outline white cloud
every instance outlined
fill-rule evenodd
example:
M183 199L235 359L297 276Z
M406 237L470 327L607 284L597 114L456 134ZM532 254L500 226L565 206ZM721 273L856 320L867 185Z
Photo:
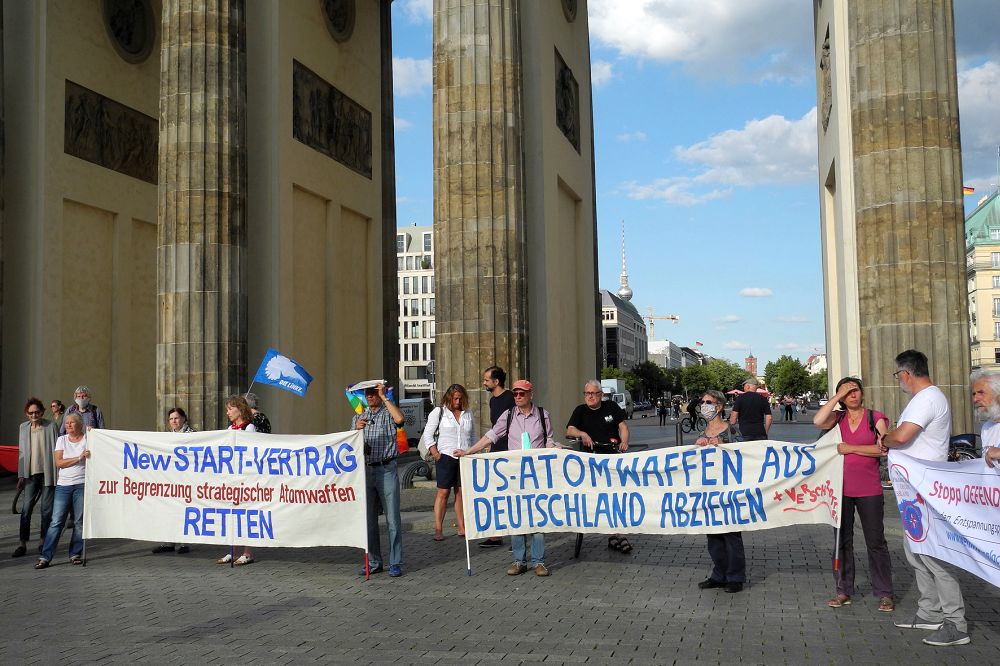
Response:
M773 296L773 290L769 288L751 287L740 289L739 295L745 297L768 297Z
M749 348L748 344L742 341L736 340L732 340L724 343L723 348L730 350L745 350Z
M617 139L622 142L631 142L635 141L638 142L645 141L648 137L643 131L636 131L634 132L627 132L617 135Z
M690 72L713 78L749 78L756 81L792 78L802 79L812 75L814 70L812 4L801 0L757 0L750 2L727 0L701 0L695 3L672 0L589 0L588 11L592 39L627 56L681 64Z
M401 96L406 96L420 94L432 86L432 59L399 58L393 57L393 78L394 94Z
M737 323L742 321L742 317L735 315L730 314L725 316L714 319L715 322L720 323L726 324Z
M774 318L776 322L789 323L808 323L812 320L806 317L798 315L779 315Z
M416 23L424 23L432 21L433 13L433 0L403 0L402 8L411 22Z
M396 131L405 131L413 127L413 122L400 117L396 116L394 118L394 127Z
M600 60L596 60L591 63L591 80L593 88L599 88L615 77L612 63Z
M958 81L963 170L965 182L979 188L996 181L997 144L1000 140L1000 115L996 112L1000 105L1000 61L987 61L981 65L958 72ZM980 185L973 184L976 180Z
M675 158L696 166L701 172L694 176L668 176L642 185L631 180L622 185L630 199L661 199L676 205L693 205L729 196L733 187L810 182L816 181L816 108L814 107L799 119L790 120L779 115L749 121L740 129L727 130L687 147L679 146L674 149Z

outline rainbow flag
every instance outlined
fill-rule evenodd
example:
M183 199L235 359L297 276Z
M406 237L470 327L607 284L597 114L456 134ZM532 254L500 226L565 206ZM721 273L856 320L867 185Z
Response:
M364 394L366 389L375 387L379 384L386 384L385 379L378 379L376 380L366 380L346 387L345 394L352 408L356 414L362 414L367 408L367 402ZM386 396L390 402L395 403L394 390L392 386L386 386Z

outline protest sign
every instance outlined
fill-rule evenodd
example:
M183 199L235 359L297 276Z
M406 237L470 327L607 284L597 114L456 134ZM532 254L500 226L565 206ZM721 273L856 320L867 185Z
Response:
M916 459L899 451L893 451L890 472L905 535L913 552L931 556L960 567L1000 588L1000 475L981 460L960 462L934 462Z
M365 475L362 434L357 431L315 436L273 435L233 430L192 433L167 433L94 430L87 433L91 455L86 466L84 538L123 538L149 541L286 547L349 546L367 549Z
M540 532L577 532L643 534L718 533L771 528L795 524L839 525L844 462L835 447L841 436L830 432L813 445L763 441L707 447L688 446L617 455L598 455L561 449L514 450L479 456L466 456L461 459L466 534L471 538Z

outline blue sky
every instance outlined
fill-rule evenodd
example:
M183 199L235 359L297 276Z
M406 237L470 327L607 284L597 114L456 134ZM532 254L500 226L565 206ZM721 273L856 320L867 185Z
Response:
M625 221L628 271L636 308L680 316L680 323L657 321L655 335L686 346L701 341L704 353L740 362L751 348L761 366L785 353L803 359L825 346L816 160L816 125L812 3L805 0L697 0L589 0L589 12L593 67L600 287L617 290L621 268L621 220ZM394 0L393 19L398 225L432 223L432 0ZM1000 3L996 0L954 0L965 184L976 187L976 195L966 197L967 211L997 183L997 146L1000 142Z

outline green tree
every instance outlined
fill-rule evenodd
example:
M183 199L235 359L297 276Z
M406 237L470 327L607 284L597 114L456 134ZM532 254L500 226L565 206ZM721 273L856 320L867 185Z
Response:
M679 394L683 393L684 387L683 389L682 370L679 368L670 368L663 371L667 388L666 390L673 394Z
M715 375L717 382L714 388L724 393L736 388L742 389L743 380L749 375L746 371L735 363L724 359L717 359L713 358L708 363L706 367Z
M773 394L798 396L811 390L813 384L804 366L800 361L787 355L784 355L778 359L767 364L765 371L765 382Z
M684 367L681 373L682 380L689 398L701 397L705 391L717 388L718 377L707 366L699 365Z
M655 399L664 393L667 389L667 383L666 378L661 367L650 361L645 361L633 367L631 371L639 380L641 384L640 396L650 399Z
M624 372L620 369L615 367L607 366L602 369L600 379L619 379L624 378Z
M601 374L601 379L623 379L627 390L635 396L641 385L641 379L631 371L624 371L618 368L609 366L602 369Z
M829 391L828 380L828 374L827 370L822 370L811 376L812 384L812 391L820 396L827 396Z

